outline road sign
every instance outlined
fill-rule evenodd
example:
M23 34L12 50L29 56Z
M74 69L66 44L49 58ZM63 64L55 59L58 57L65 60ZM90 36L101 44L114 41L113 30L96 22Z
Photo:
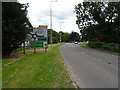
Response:
M39 25L40 28L48 28L48 26L46 25Z
M33 31L30 31L26 40L28 40L30 43L30 47L33 48L46 48L47 46L47 38L48 40L47 27L49 26L45 25L39 25L39 27L35 28L33 28Z
M46 26L40 26L38 29L37 35L42 37L46 37L47 39L47 30Z
M30 41L30 47L33 48L45 48L47 44L45 43L47 42L35 41Z

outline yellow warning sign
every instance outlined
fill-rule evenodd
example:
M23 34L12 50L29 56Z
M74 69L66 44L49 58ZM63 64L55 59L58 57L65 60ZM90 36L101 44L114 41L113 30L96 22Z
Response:
M40 28L48 28L48 26L46 25L39 25Z

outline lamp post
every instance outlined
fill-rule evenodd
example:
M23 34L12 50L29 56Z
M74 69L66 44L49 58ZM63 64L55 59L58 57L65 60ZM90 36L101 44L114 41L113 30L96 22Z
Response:
M51 35L50 39L51 47L52 45L52 2L57 2L57 0L53 1L50 1L50 28L51 30L50 37Z
M60 44L61 42L61 33L62 35L61 30L61 24L65 22L60 22Z

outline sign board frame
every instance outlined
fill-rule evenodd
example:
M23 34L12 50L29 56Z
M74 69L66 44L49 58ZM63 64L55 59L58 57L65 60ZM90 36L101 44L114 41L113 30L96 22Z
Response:
M39 27L35 28L34 27L32 32L31 30L28 35L28 36L27 40L28 39L30 43L30 48L35 48L33 49L38 48L46 48L44 49L48 48L48 42L47 44L48 40L48 28L47 30L48 26L46 25L39 25ZM40 45L40 43L41 43L41 44Z

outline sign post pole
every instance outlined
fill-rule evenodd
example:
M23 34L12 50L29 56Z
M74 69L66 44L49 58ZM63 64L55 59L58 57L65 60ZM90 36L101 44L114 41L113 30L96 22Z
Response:
M23 52L25 55L25 42L24 40L23 47Z
M36 52L36 48L34 46L34 55ZM36 38L34 36L34 42Z
M47 48L45 48L45 52L47 52Z
M34 55L36 52L36 48L34 48Z

